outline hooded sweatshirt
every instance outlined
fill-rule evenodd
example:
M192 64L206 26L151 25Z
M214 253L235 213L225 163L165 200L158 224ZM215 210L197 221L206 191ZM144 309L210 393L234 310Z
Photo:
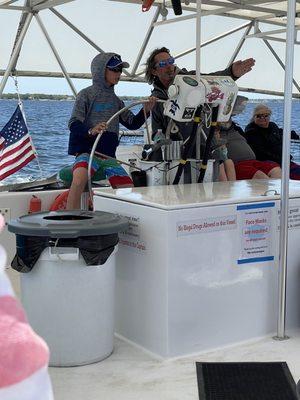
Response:
M156 103L156 104L152 111L152 130L154 134L160 129L165 133L170 120L170 118L164 115L164 108L163 103ZM168 90L163 86L158 78L154 79L153 88L151 95L163 100L168 100ZM191 134L193 127L193 123L189 122L175 122L184 140ZM231 66L224 70L208 74L210 75L221 76L230 76L234 79L237 79L232 75ZM177 74L182 74L195 75L196 71L188 71L185 69L181 69L177 68Z
M270 122L267 128L261 127L254 123L256 122L252 122L246 126L244 135L248 143L256 155L256 158L261 161L269 160L276 162L281 165L282 157L282 130L278 127L276 123Z
M68 124L70 131L69 145L68 154L75 155L85 153L90 153L97 136L89 136L88 131L100 122L106 122L117 112L125 106L124 102L115 95L114 86L109 86L105 79L105 72L106 66L111 57L116 53L100 53L92 60L91 67L91 71L93 84L79 92L76 98L71 117ZM116 149L118 145L119 123L130 129L137 129L141 127L145 121L143 108L136 116L129 110L123 112L119 117L115 118L109 126L107 131L102 134L97 146L96 150L107 155L114 157Z

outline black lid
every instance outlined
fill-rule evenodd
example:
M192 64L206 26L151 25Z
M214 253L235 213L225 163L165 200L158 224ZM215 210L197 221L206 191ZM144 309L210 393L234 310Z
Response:
M100 211L93 212L89 211L73 210L75 211L57 211L34 213L22 216L8 223L8 230L13 233L30 236L42 236L60 238L68 238L84 236L91 236L111 234L126 230L128 226L128 221L123 217L111 213Z

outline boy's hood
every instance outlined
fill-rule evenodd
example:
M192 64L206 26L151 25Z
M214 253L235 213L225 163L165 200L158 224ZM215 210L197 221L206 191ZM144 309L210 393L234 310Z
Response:
M105 79L105 69L108 62L116 53L108 52L110 53L102 53L95 56L91 63L91 70L93 85L95 85L108 88L109 87L106 82Z

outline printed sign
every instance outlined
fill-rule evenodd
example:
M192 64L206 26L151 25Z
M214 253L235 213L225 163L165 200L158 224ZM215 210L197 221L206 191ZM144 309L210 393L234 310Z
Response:
M121 215L124 217L128 220L129 224L129 226L125 232L120 232L119 235L119 244L124 247L130 249L137 251L146 251L146 244L141 239L141 234L140 229L141 225L140 221L140 217L125 215Z
M296 206L295 207L291 206L290 208L289 206L288 219L288 228L291 229L299 229L300 227L300 208ZM278 221L277 228L279 231L280 227L280 210L278 210Z
M209 232L227 230L232 229L236 229L237 225L237 215L230 215L228 216L221 216L217 217L205 218L197 220L177 222L176 228L177 232L177 236L184 236Z
M272 212L276 202L267 202L269 203L264 203L244 205L237 206L237 210L239 213L240 241L241 245L240 252L240 258L236 261L239 264L268 261L274 260L274 258L272 246L273 242L271 226L272 224Z

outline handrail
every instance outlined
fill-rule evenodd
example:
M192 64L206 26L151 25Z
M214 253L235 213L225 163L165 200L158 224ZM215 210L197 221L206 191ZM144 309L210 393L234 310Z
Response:
M98 134L92 148L91 153L89 158L88 169L88 188L92 204L93 204L93 196L92 185L91 172L92 162L96 149L97 146L100 139L101 135ZM137 105L149 103L148 99L147 101L143 100L141 101L136 101L124 107L113 115L107 122L107 128L112 122L112 121L125 111ZM158 102L164 103L166 101L164 100L157 99L157 103Z

